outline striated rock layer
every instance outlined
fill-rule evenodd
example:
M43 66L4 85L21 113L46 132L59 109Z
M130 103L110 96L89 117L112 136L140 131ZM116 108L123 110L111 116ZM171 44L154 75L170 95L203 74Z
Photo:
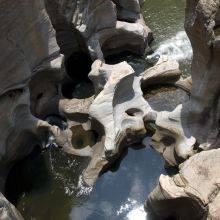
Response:
M0 59L1 70L0 77L0 97L1 113L0 122L1 126L0 143L0 153L1 173L0 175L2 179L1 186L3 189L4 181L4 171L8 169L12 163L30 153L33 146L41 142L41 139L37 131L38 123L40 121L31 114L30 89L35 91L37 84L30 88L29 85L30 80L37 74L46 71L51 73L52 82L56 77L62 78L61 67L62 57L59 52L59 48L56 42L55 33L45 9L43 1L19 1L15 2L9 1L1 1L0 5L2 9L1 18L1 35L0 46L3 52ZM55 94L51 94L50 98ZM42 80L45 80L43 75Z

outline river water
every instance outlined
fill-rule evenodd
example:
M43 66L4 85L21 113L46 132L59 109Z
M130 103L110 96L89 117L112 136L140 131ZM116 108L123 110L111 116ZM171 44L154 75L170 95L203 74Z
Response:
M160 173L166 173L163 167L164 162L160 155L150 148L149 143L149 137L146 137L143 147L129 148L123 159L110 170L102 175L98 180L93 189L83 187L80 180L80 175L88 163L88 159L67 155L54 148L43 153L36 152L15 167L10 175L8 182L8 198L14 203L25 219L48 220L64 220L68 219L77 220L115 220L119 219L136 220L148 219L147 213L143 210L143 203L149 193L154 187L158 180ZM153 31L155 40L153 47L156 54L165 55L173 59L177 59L181 64L181 68L186 76L189 72L190 61L192 54L190 44L183 28L185 0L146 0L143 6L143 14L146 22Z

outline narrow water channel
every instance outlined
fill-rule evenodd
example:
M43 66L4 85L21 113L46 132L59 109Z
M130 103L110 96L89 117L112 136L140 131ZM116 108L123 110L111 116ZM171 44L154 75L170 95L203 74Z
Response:
M115 220L120 219L137 220L148 219L147 214L143 208L143 203L149 193L154 187L158 180L160 173L166 173L163 167L164 162L160 155L150 148L149 143L149 138L147 138L145 146L137 149L129 148L121 163L102 175L98 180L93 189L89 188L84 188L80 183L80 175L88 163L88 159L68 155L56 149L52 149L43 153L36 152L16 166L10 176L8 182L8 186L11 190L8 196L10 200L14 203L25 219L48 220L64 220L68 219L75 220ZM179 61L184 74L188 75L191 55L191 47L183 28L184 16L185 0L146 0L143 6L143 13L147 24L153 30L155 41L153 46L155 54L166 55ZM138 62L134 59L129 62L137 63ZM163 102L160 107L163 109Z

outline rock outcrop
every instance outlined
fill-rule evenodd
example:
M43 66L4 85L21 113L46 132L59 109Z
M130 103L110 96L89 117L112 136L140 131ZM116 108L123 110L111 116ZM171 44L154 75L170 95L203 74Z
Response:
M186 12L185 27L193 48L192 73L191 71L192 83L192 88L189 102L183 104L176 109L173 113L167 112L160 112L156 122L158 129L153 138L153 144L157 150L163 154L169 165L177 165L202 149L203 150L213 149L219 147L219 120L220 116L219 101L219 57L219 38L218 34L219 22L219 1L193 1L187 0ZM163 139L172 139L171 143L164 147Z
M34 101L31 103L30 97L36 96L36 100L42 98L43 92L37 93L39 85L36 84L29 87L30 80L40 73L42 77L41 80L44 81L44 74L46 71L50 73L52 81L56 79L57 75L61 75L61 69L62 57L59 52L59 48L56 42L55 33L45 9L43 1L34 2L30 1L15 2L9 1L1 1L2 12L1 17L1 40L0 47L5 51L2 55L0 61L2 67L0 75L1 79L1 92L0 90L1 99L0 103L1 107L1 135L0 139L1 143L1 171L10 168L11 163L23 157L29 153L34 145L40 144L40 139L37 132L38 119L31 114L31 105L35 105ZM57 93L57 91L44 97L47 100ZM38 111L33 106L33 115ZM30 90L34 92L30 96ZM6 173L2 172L3 178ZM4 184L2 180L2 188Z
M219 191L219 181L220 175L218 171L220 138L219 134L220 126L219 122L220 116L220 104L219 93L220 83L219 72L220 66L219 50L220 46L219 35L219 26L220 0L208 0L202 1L187 0L186 11L185 28L191 42L193 50L192 70L191 74L192 78L192 88L189 102L183 104L179 106L172 112L162 112L158 113L156 121L156 132L152 139L154 148L163 155L168 165L175 166L179 166L180 172L173 177L161 175L158 186L155 189L149 196L145 206L149 208L161 219L165 218L184 219L219 219L220 214Z
M189 108L189 112L187 116L187 123L191 133L196 139L201 148L205 150L219 147L220 141L219 131L220 127L219 121L220 117L220 96L219 92L220 84L220 78L219 74L220 64L220 34L219 30L220 26L220 1L216 0L206 1L200 1L196 2L187 0L186 13L185 28L191 42L194 53L193 57L191 74L193 83L190 104L185 108Z
M100 125L99 128L98 133L103 133L102 146L98 146L103 150L99 150L99 154L96 153L91 155L93 167L89 166L84 173L84 180L89 185L93 184L102 169L113 162L120 155L124 148L136 143L140 143L146 134L146 130L147 124L155 120L157 116L157 112L153 110L144 98L143 95L142 89L154 85L163 81L163 84L181 84L187 90L188 88L184 85L178 63L175 61L171 61L166 58L161 58L154 67L150 68L142 73L138 74L134 71L132 67L125 62L114 65L108 65L99 60L95 61L89 76L95 86L95 90L98 94L92 103L89 109L89 116ZM91 172L94 175L90 175Z
M30 153L34 147L38 146L42 148L50 145L51 140L56 140L56 144L69 153L93 158L89 167L96 171L93 177L93 183L104 166L97 167L93 160L101 152L106 155L105 138L109 134L105 128L102 132L102 126L97 118L90 119L93 107L89 108L94 100L94 90L88 77L91 67L92 61L98 58L103 61L110 54L128 51L142 55L149 49L149 43L152 39L152 34L149 28L145 25L140 12L140 5L138 1L95 1L52 1L48 0L30 1L25 0L16 2L3 0L0 4L1 8L0 47L4 52L0 59L1 70L0 75L0 101L1 111L0 122L1 126L0 143L0 185L2 192L10 168L18 161ZM79 129L87 134L93 134L96 130L100 132L93 147L88 145L80 149L74 146L75 129ZM84 81L92 88L90 94L82 97L76 91ZM1 215L12 215L16 220L22 217L15 213L8 202L1 202L7 213ZM55 121L52 116L60 117L67 125L63 126ZM127 72L128 68L133 78L135 73L128 64L124 64ZM98 101L98 95L93 105ZM114 93L115 86L111 86ZM107 163L105 156L103 160Z
M68 56L75 52L81 48L89 53L93 61L97 59L104 60L107 55L128 51L141 55L150 49L149 44L153 39L151 30L146 25L141 14L139 1L134 0L128 1L114 1L108 0L102 1L98 0L86 1L88 0L78 1L67 1L63 0L59 1L45 0L47 8L57 35L58 43L60 46L63 53Z
M185 27L192 44L194 53L192 65L192 83L190 78L183 80L178 63L162 56L154 66L141 73L134 70L126 61L112 65L104 63L109 55L125 52L142 55L150 49L149 45L152 40L152 33L143 20L140 9L140 0L90 0L74 1L58 0L20 1L2 0L0 4L2 12L0 16L0 48L4 51L0 59L1 70L0 77L0 132L0 189L4 191L5 180L10 169L16 162L30 153L34 147L58 146L68 153L91 158L90 163L83 173L83 182L91 186L103 170L117 159L125 147L141 141L152 122L156 122L156 131L153 137L153 147L162 154L169 165L176 166L186 160L180 167L180 173L173 177L161 176L159 185L149 197L147 204L161 217L201 218L210 218L214 219L218 216L219 186L219 176L217 170L219 163L219 149L200 153L200 151L218 148L219 144L220 109L219 98L219 27L220 23L219 10L220 0L187 0ZM143 91L153 86L162 84L179 87L191 94L189 102L177 106L173 112L155 111L143 96ZM2 213L3 217L11 216L15 219L22 218L11 204L1 195ZM83 144L77 144L76 140L79 133L88 138ZM183 212L183 204L188 208L189 212ZM210 166L211 161L215 161L214 166ZM205 185L198 185L203 181Z
M16 161L21 159L31 152L34 146L41 145L42 141L40 128L38 127L40 120L30 113L32 108L34 114L39 115L34 105L37 103L31 101L32 97L36 95L36 99L40 99L42 91L39 93L39 85L35 84L29 87L29 82L35 77L37 73L50 72L51 78L55 82L56 75L61 75L61 69L62 57L59 52L59 48L56 42L55 33L47 13L46 12L43 1L28 1L1 1L1 24L0 47L3 52L0 59L1 70L0 75L0 99L1 111L0 122L1 126L0 145L0 180L1 190L4 190L4 183L10 168ZM7 219L7 214L11 209L7 202L2 202L2 214ZM51 91L52 92L44 97L48 102L48 99L54 96L57 92ZM40 80L44 81L44 74ZM3 214L5 208L7 213ZM30 95L30 90L34 92ZM9 216L14 214L9 212Z
M149 196L146 206L152 208L153 212L157 215L158 219L164 219L168 218L175 219L190 219L194 220L207 219L219 219L220 213L219 205L220 199L220 176L218 170L220 163L220 149L205 151L195 155L182 164L181 163L179 173L171 177L163 175L160 175L159 184Z

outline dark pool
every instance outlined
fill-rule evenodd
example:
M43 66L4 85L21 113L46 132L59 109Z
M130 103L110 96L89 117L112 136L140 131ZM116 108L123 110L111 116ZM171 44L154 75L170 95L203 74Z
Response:
M16 166L11 173L8 180L8 188L9 192L7 196L16 206L25 219L54 220L67 219L80 220L89 219L87 220L120 219L145 219L147 214L144 212L143 203L149 193L154 187L160 174L165 172L163 168L163 161L159 154L155 153L149 146L142 146L137 149L129 148L127 153L125 153L121 163L116 164L112 167L112 171L108 171L101 176L92 190L81 185L79 180L82 170L86 167L88 160L78 157L66 155L57 149L52 149L43 153L35 152ZM144 142L148 145L149 137Z

